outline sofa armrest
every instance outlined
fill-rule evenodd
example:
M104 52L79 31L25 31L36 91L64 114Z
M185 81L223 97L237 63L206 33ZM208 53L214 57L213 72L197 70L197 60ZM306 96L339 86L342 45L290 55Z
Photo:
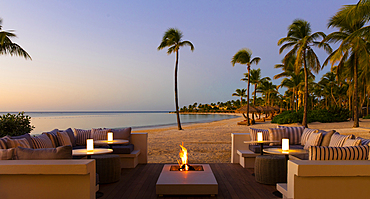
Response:
M231 163L239 163L239 157L237 153L238 150L249 150L249 144L244 143L244 141L250 141L250 137L249 133L231 133L232 146L231 147Z
M362 198L370 195L370 190L368 189L370 178L370 161L364 160L353 160L323 161L301 160L288 160L288 170L287 183L285 197L290 198Z
M1 198L7 199L26 198L38 198L42 199L55 198L72 198L91 199L95 198L96 186L96 176L95 159L74 160L70 159L68 160L6 160L0 161L0 192Z
M138 163L141 164L145 164L147 163L148 155L148 133L131 133L131 142L134 146L134 150L139 150L140 152L139 156L138 157Z

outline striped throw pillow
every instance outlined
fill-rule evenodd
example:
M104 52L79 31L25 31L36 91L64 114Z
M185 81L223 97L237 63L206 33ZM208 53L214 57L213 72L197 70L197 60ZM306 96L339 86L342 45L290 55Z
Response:
M329 147L342 147L345 141L345 140L350 139L354 136L352 135L341 135L337 132L333 134L330 140Z
M109 130L110 129L94 129L94 127L91 131L91 135L92 135L91 137L95 140L107 140L107 134Z
M67 132L61 131L62 132L57 132L59 142L61 145L62 146L72 146L72 143L69 136Z
M7 138L7 147L10 148L22 147L25 148L31 148L31 147L27 139L25 138L17 139L13 139Z
M270 141L278 141L278 143L270 143L270 146L277 145L282 145L282 138L287 138L286 131L286 129L284 128L270 128L268 129L269 133L269 137Z
M0 149L7 149L7 147L6 138L1 138L0 141Z
M368 160L369 152L369 146L367 145L365 146L359 146L341 147L337 147L315 146L311 146L309 149L309 160Z
M269 131L265 129L261 129L249 128L250 137L251 141L257 141L257 134L258 132L262 132L262 137L264 141L268 141L269 139ZM253 145L258 145L256 144L250 144Z
M12 160L14 156L15 149L13 148L9 149L0 149L0 160Z
M343 143L343 147L352 146L360 146L361 144L361 139L348 139Z
M308 150L310 146L316 146L320 145L322 137L322 133L312 133L306 143L304 147L305 150Z
M370 139L366 139L361 137L357 137L356 139L360 139L361 141L361 145L369 145L370 143Z
M74 127L74 133L76 140L76 145L80 145L81 146L86 145L86 139L90 139L91 137L91 130L75 129Z
M298 127L293 127L279 126L279 125L276 127L280 128L284 128L286 129L286 133L289 139L289 144L293 145L297 145L301 143L301 137L303 132L305 128L304 126Z
M45 134L41 134L41 135L35 137L31 137L33 144L35 149L44 148L53 148L53 145L49 137Z
M55 148L59 146L60 146L57 135L58 129L55 129L49 132L44 132L41 134L46 134L48 136L52 143L54 149Z
M316 133L318 131L317 129L313 129L305 128L303 131L301 138L301 144L303 147L306 143L308 139L312 133Z

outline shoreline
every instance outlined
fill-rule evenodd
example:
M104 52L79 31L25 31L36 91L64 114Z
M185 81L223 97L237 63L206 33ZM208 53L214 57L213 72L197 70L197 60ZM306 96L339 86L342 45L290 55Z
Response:
M231 155L231 133L248 133L249 127L262 129L275 128L279 124L273 124L269 121L262 123L257 123L248 127L245 125L238 125L236 124L245 118L240 114L233 114L239 117L204 123L183 124L182 126L184 130L178 131L176 125L162 128L134 129L131 132L144 132L148 133L148 163L176 163L179 158L179 153L180 149L179 145L183 142L188 151L189 163L230 163ZM335 130L343 134L354 134L366 138L370 138L370 119L360 119L360 128L352 128L353 121L330 123L322 123L316 122L308 124L308 127L314 129L331 130ZM284 126L299 126L299 124L287 124Z

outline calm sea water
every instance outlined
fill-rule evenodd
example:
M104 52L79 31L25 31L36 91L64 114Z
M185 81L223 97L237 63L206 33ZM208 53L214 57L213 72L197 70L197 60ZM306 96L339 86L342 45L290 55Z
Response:
M176 114L171 114L166 111L122 111L118 112L25 112L25 115L29 115L31 118L31 124L36 127L30 134L39 134L46 131L50 131L54 129L80 128L80 129L103 128L114 128L133 127L134 129L143 128L151 128L156 127L177 125ZM233 118L237 116L232 115L210 114L189 114L185 115L181 115L181 123L185 124L188 123L201 123ZM1 115L6 113L0 113Z

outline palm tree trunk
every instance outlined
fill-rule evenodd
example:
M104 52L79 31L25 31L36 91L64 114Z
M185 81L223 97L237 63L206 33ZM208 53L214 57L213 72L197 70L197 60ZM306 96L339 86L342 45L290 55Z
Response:
M178 63L178 51L176 51L176 57L175 74L175 100L176 112L177 116L178 130L182 130L181 124L180 122L179 107L178 102L178 98L177 79Z
M354 96L353 103L354 118L354 123L353 127L359 127L359 123L358 106L358 74L357 57L355 53L354 68L354 91L353 98Z
M308 103L306 102L308 102L307 97L308 99L308 74L306 62L305 49L303 52L304 71L305 79L305 84L304 97L303 101L304 99L304 111L303 115L302 126L305 126L305 128L308 128L307 121L307 107Z
M256 90L257 84L254 84L255 87L254 90L253 105L255 108L256 96ZM254 122L254 114L256 113L253 113L252 115L252 119Z
M248 75L248 79L247 92L247 123L248 127L250 125L249 120L249 96L250 80L250 66L251 65L247 64Z

